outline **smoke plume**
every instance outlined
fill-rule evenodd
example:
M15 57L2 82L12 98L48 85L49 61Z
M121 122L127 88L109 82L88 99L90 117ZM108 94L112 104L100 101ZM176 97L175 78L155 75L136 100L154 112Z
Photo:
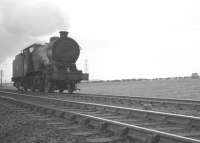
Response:
M0 3L0 63L8 57L13 56L20 52L22 49L36 41L37 37L44 36L62 29L66 30L68 26L62 12L60 11L58 7L55 6L55 4L47 2L31 2L31 0L22 0L18 1L10 0L1 0Z

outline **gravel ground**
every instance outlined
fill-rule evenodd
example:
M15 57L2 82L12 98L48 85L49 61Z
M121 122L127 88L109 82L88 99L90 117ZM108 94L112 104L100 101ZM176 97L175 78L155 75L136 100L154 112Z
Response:
M47 125L44 121L38 121L33 119L29 114L25 114L20 111L15 110L14 108L8 105L2 105L0 102L0 143L70 143L78 141L72 136L71 136L65 132L65 133Z

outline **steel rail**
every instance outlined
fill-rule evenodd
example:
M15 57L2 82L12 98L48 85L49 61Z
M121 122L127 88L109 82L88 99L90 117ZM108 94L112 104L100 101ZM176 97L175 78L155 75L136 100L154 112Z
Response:
M54 97L62 99L66 99L82 101L89 102L106 104L110 105L114 105L126 107L143 109L148 110L159 111L171 113L187 115L194 116L199 116L200 118L200 101L188 100L171 99L155 98L135 97L120 96L106 95L85 94L68 94L48 93L34 93L28 92L28 94L35 94L36 96L40 95L43 96L45 95L49 97ZM7 91L11 92L15 92L17 91L9 90Z

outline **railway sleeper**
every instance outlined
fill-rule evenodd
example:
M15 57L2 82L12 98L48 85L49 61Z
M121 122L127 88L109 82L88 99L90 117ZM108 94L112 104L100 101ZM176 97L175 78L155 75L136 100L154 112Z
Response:
M179 103L179 109L183 110L187 110L191 111L195 109L195 105L189 105L191 104L187 105L189 104L183 104Z
M56 126L62 126L66 125L62 122L54 121L47 121L46 125L47 123L47 125Z
M165 118L167 117L162 115L156 114L149 114L148 117L149 120L155 120L155 122L161 122L159 121L165 122L167 118Z
M134 101L134 102L130 100L125 99L121 99L121 100L125 106L126 104L127 107L134 106L140 106L140 104L138 102Z
M190 124L191 122L191 120L189 119L179 117L178 119L178 117L168 116L167 118L166 116L166 121L169 123L180 125L184 125L185 126Z
M196 131L191 131L193 132L188 132L190 133L186 132L185 133L183 132L184 133L179 133L179 135L186 137L191 137L189 138L195 137L199 137L200 136L200 132Z
M107 138L98 138L98 141L102 142L103 139L103 142L111 142L119 140L122 140L122 136L121 129L124 129L124 127L120 127L120 128L116 126L111 125L108 127L107 123L102 122L95 120L91 120L88 118L84 118L80 116L71 116L71 119L81 126L85 126L90 129L96 129L94 130L76 130L70 133L75 136L87 137L90 136L97 134L102 134L102 131L106 132L107 134L111 134L111 137ZM73 129L70 127L66 128L63 128L64 130L69 129ZM120 133L115 133L116 131ZM74 128L77 129L77 126ZM97 138L94 139L97 141ZM91 142L91 140L89 139L90 141L88 142ZM92 139L93 141L95 140L93 139ZM118 135L121 134L120 136ZM127 128L126 129L127 131Z
M81 127L76 125L72 125L70 126L65 127L67 126L65 126L57 127L58 130L67 131L76 130L80 128Z
M124 103L123 99L116 99L114 104L117 104L124 105L125 101Z
M113 115L109 116L105 116L106 119L116 119L117 120L127 118L125 116L121 115Z
M61 111L56 110L52 113L57 117L63 117L64 115L65 114Z
M89 125L88 123L87 127L92 129L96 129L100 131L102 131L106 130L106 129L108 125L108 123L93 119L94 120L90 120Z
M194 108L195 110L200 111L200 105L195 105Z
M90 137L86 139L86 142L91 143L107 143L124 142L128 141L130 142L147 143L158 143L158 142L160 139L158 135L141 135L141 133L138 133L134 131L131 131L131 129L124 127L119 127L112 125L108 125L106 131L108 132L108 136L106 137Z
M105 114L101 111L95 110L97 111L93 110L88 110L86 111L82 111L82 113L89 113L93 115L100 115Z
M198 120L192 120L194 121L190 122L190 124L189 124L192 129L194 128L200 130L200 121Z
M45 114L49 112L49 114L52 114L56 111L53 110L49 111L51 110L44 108L40 108L38 112Z
M156 130L162 131L165 132L169 132L174 130L178 130L181 131L179 130L184 130L184 127L180 127L172 125L165 125L163 126L154 126L153 129Z
M118 110L119 109L111 108L106 108L106 111L112 113L116 113Z
M80 127L78 128L73 128L76 130L70 131L70 133L71 135L76 136L86 137L94 135L97 135L102 133L102 131L106 126L104 122L101 122L89 119L90 118L76 117L76 121L77 121L76 123L77 127ZM73 127L72 125L71 127Z
M99 114L95 114L95 116L104 117L102 118L112 117L114 115L110 113L97 113Z
M38 121L53 121L53 119L49 118L37 118Z
M128 117L131 113L131 111L126 110L122 109L118 109L117 113Z
M133 142L142 143L158 143L160 140L160 136L155 134L143 134L140 132L135 131L137 130L130 130L127 136L127 138Z
M131 118L139 118L143 119L148 118L148 113L145 113L137 111L131 111L129 115L127 115Z
M89 143L109 143L122 142L126 140L127 140L127 136L129 129L125 127L118 127L110 124L109 126L109 123L105 129L104 127L104 136L90 137L86 138L86 142Z
M124 119L118 119L119 122L129 123L133 123L139 121L140 121L140 119L126 118Z
M90 108L86 108L84 109L80 109L80 112L84 113L82 112L89 113L94 113L97 112L95 113L99 112L99 113L103 111L94 110L96 109L92 108L94 109Z
M139 123L134 124L138 126L148 127L149 129L149 127L154 128L152 127L163 125L163 122L147 121L149 120L145 121L143 121Z

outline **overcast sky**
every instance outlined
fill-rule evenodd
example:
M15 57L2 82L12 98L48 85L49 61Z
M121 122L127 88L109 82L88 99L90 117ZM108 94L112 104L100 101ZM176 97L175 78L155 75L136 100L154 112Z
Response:
M1 67L4 71L5 78L9 80L12 73L12 61L14 56L22 49L36 40L47 40L47 37L51 36L58 31L63 29L69 31L69 35L78 41L82 49L81 56L78 61L78 68L84 70L84 60L88 59L88 71L90 75L90 79L110 79L133 78L151 78L160 77L183 76L187 76L194 72L200 73L200 8L200 1L198 0L137 0L57 0L53 1L37 0L33 2L26 0L19 1L9 0L0 0L4 1L0 10L0 24L3 23L4 29L0 27L0 31L8 34L5 36L0 33L0 41L6 41L0 48L0 59L2 62Z

